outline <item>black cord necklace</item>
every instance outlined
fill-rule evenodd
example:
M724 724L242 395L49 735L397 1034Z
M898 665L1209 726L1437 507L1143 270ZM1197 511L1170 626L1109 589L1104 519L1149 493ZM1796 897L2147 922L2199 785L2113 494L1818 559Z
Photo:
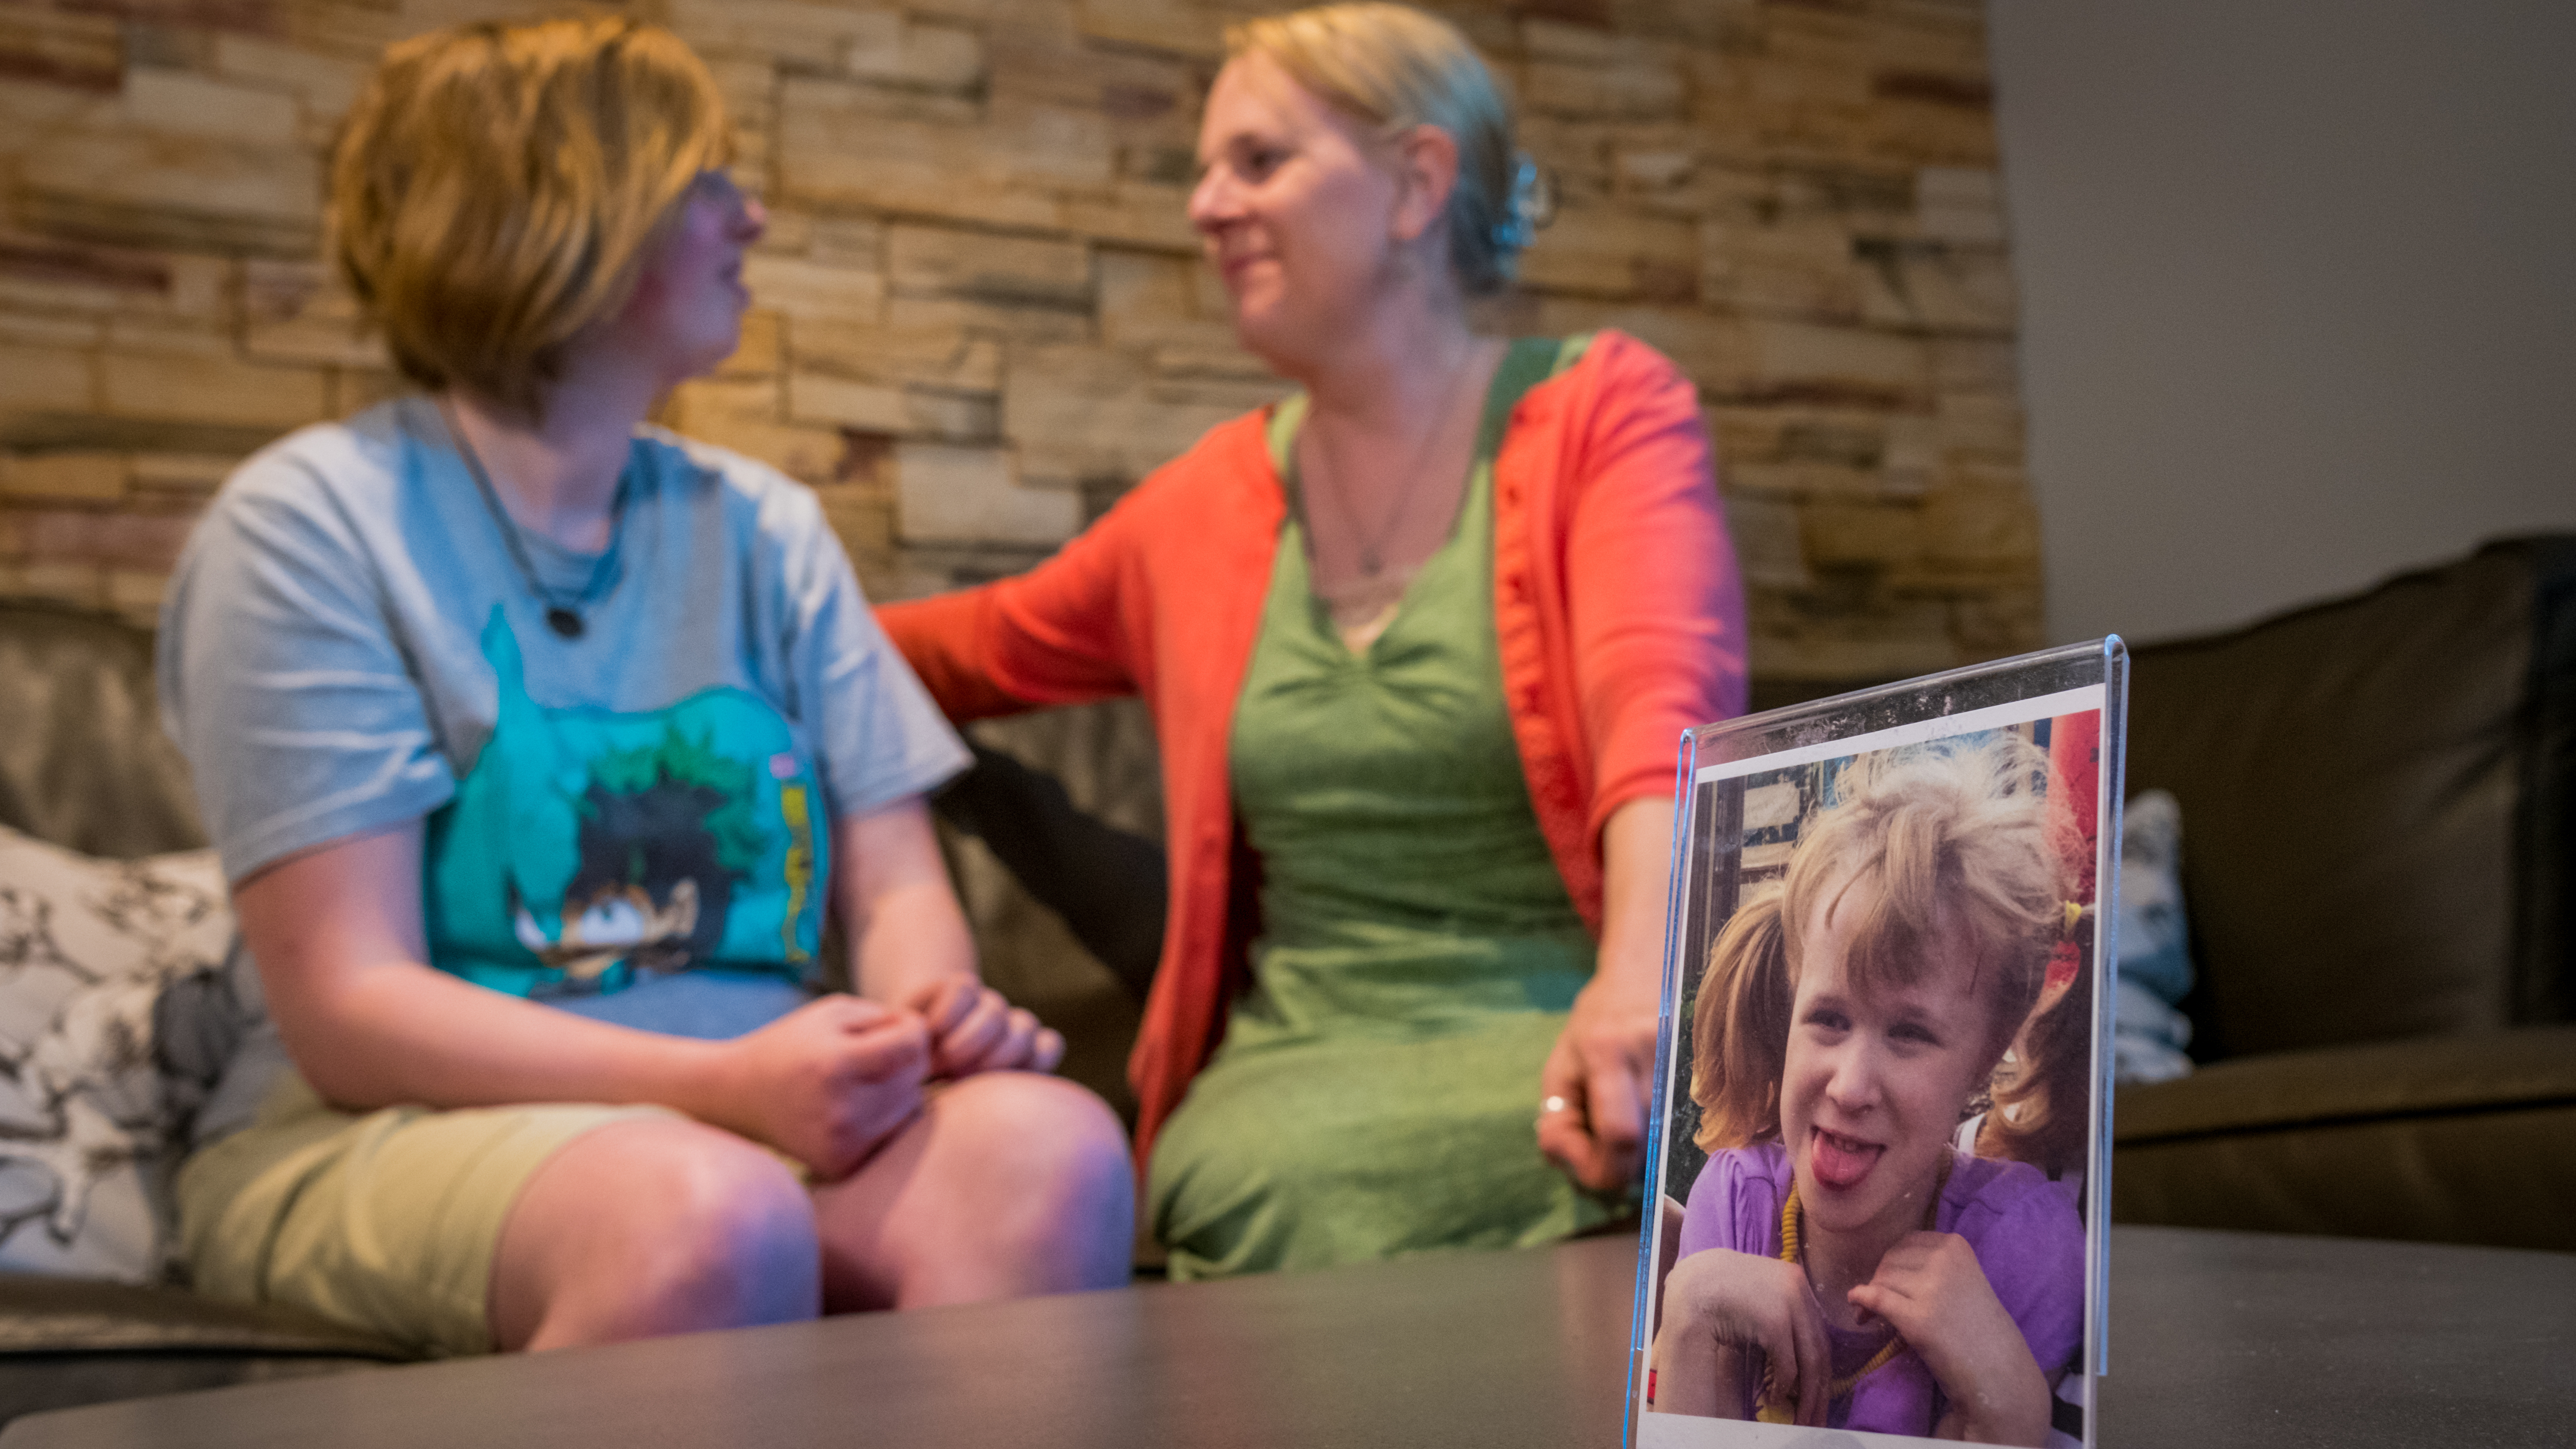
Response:
M517 525L504 508L484 466L457 419L443 400L440 405L441 418L476 484L482 498L501 533L509 553L531 592L545 605L545 619L551 631L568 640L580 638L586 630L582 611L615 582L615 562L622 536L621 524L629 490L630 470L621 470L611 506L609 542L582 588L567 601L544 587L527 553Z

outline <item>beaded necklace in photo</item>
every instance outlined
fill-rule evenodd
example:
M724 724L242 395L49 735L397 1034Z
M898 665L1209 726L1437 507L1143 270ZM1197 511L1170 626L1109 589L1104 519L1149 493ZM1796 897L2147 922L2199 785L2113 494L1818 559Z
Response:
M1802 1267L1801 1231L1802 1215L1797 1186L1793 1178L1782 1209L1780 1261ZM1891 1327L1889 1339L1867 1363L1850 1375L1833 1378L1829 1384L1828 1403L1843 1399L1855 1389L1859 1381L1892 1361L1906 1345ZM1771 1367L1767 1364L1755 1415L1757 1422L1792 1425L1796 1420L1796 1399L1794 1393L1783 1395L1776 1391ZM1922 1229L1929 1232L1935 1228L1941 1195L1949 1179L1952 1163L1945 1157L1924 1215Z

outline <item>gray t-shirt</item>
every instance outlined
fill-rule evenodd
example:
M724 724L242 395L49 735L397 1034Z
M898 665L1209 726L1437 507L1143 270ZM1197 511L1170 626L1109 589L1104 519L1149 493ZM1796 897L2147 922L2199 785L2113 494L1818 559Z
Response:
M967 764L968 755L878 627L812 492L748 458L648 429L632 442L616 536L605 556L577 555L523 530L516 536L546 595L580 614L579 637L559 637L433 404L411 397L290 436L250 459L229 481L190 540L164 605L158 669L166 724L190 759L205 821L233 881L316 845L426 818L423 905L433 964L486 985L642 1026L696 1033L739 1030L793 1006L811 974L827 895L830 822L926 792ZM200 1144L244 1123L282 1060L240 952L228 986L247 1036L197 1120Z

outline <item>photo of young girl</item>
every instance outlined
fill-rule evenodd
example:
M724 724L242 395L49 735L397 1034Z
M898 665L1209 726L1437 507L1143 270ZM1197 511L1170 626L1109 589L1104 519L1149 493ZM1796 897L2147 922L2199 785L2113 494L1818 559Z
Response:
M2085 1167L2093 1072L2092 893L2098 711L1786 766L1733 779L1713 858L1726 875L1702 914L1718 929L1677 1015L1688 1033L1674 1054L1672 1143L1644 1407L1652 1413L2020 1446L2082 1441L2082 1416L2057 1393L2081 1360L2087 1315ZM1662 1432L1644 1442L1727 1442Z

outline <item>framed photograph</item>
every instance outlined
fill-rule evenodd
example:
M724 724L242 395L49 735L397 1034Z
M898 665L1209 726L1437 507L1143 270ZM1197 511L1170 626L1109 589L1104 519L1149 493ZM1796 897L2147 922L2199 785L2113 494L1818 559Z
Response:
M1651 1448L1968 1441L1994 1444L2091 1446L2094 1383L2103 1369L2112 963L2127 658L2116 637L1698 728L1685 737L1627 1412L1628 1443Z

